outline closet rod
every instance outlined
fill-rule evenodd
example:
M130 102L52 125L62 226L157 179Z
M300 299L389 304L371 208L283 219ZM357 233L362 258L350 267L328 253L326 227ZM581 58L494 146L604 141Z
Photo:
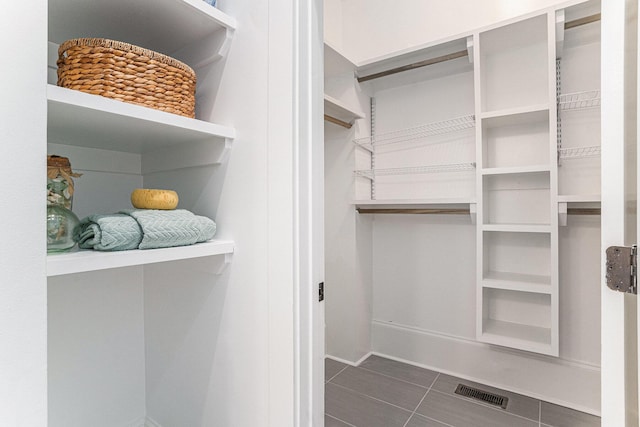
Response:
M356 208L357 212L361 214L462 214L466 215L471 213L469 209L455 208L427 208L423 209L415 208ZM568 215L601 215L601 208L570 208L566 210Z
M356 208L357 212L361 214L463 214L467 215L471 213L469 209L442 208L440 209L434 208L424 209L410 208Z
M352 124L333 117L326 114L324 114L324 120L335 124L343 127L349 129L352 127Z
M600 21L601 19L601 14L599 13L597 14L596 14L581 18L571 21L565 23L564 29L566 30L569 29L590 23Z
M601 215L601 209L599 208L568 208L567 210L567 214L570 215Z
M467 56L469 51L465 50L425 60L377 73L356 78L359 83L383 77L394 74L419 68L426 66L451 60Z

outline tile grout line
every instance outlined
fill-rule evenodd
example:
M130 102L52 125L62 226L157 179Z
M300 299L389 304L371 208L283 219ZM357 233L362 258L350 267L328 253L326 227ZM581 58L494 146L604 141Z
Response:
M543 426L542 425L541 420L541 403L542 403L539 399L539 415L538 413L539 421L539 427Z
M325 385L334 379L341 373L349 367L349 365L347 365L339 371L329 379L330 380L325 381Z
M359 395L362 396L375 400L394 407L406 412L410 413L411 411L407 409L381 399L371 396L341 385L335 383L331 383L331 385L344 389Z
M341 419L329 414L325 413L325 415L336 420L341 422L349 426L350 427L358 427L354 425Z
M503 414L510 416L516 417L530 422L536 422L533 419L525 417L521 415L496 408L483 403L477 402L469 398L459 397L455 395L443 392L437 390L433 390L433 392L437 393L454 398L459 400L468 402L481 407Z
M403 426L404 427L406 427L410 421L416 413L417 410L420 406L426 397L441 374L437 373L436 377L434 379L422 398L413 411ZM426 416L424 417L427 418L437 422L441 423L450 427L453 427L448 424L442 422ZM418 415L422 416L422 413Z
M423 385L404 380L389 374L382 373L378 371L366 368L359 366L360 367L355 367L355 368L364 370L383 376L394 379L399 381L426 389L428 389L432 386L435 381L435 378L432 382L430 387L426 387ZM436 373L436 378L435 376L436 380L440 374L439 372L431 371L432 372Z

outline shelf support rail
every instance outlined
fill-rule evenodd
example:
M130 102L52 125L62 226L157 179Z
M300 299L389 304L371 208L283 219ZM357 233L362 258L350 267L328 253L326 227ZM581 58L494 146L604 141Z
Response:
M324 114L324 120L329 122L343 127L349 129L351 129L353 125L352 123L344 121L334 117L327 114Z
M599 13L592 15L581 18L571 21L565 23L564 28L565 30L573 28L587 24L599 21L601 20L601 15L602 14Z

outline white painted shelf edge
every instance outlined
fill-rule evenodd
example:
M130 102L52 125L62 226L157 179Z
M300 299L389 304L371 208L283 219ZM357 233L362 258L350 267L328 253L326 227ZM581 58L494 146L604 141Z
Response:
M107 252L88 250L80 250L75 252L47 255L47 276L54 276L116 268L134 266L210 256L232 254L234 251L235 245L233 241L211 240L206 242L185 246L169 248Z
M128 0L111 0L107 2L78 2L74 0L56 0L55 6L49 8L49 40L57 44L82 34L99 34L104 38L120 40L170 55L188 63L195 68L223 57L228 49L232 35L237 26L236 20L219 9L199 0L137 0L134 5ZM225 31L224 41L217 47L196 58L182 49L220 31Z
M497 126L516 124L532 120L525 116L530 115L534 118L542 118L541 113L547 113L550 107L547 103L544 104L536 104L519 107L509 108L482 112L480 115L480 119L487 121L495 121Z
M47 86L49 125L49 142L90 148L147 154L143 159L143 173L220 163L225 159L236 133L233 128L173 114L52 85Z
M49 103L49 108L55 108L56 103L63 104L80 109L94 110L98 114L120 116L124 118L139 120L142 124L146 123L171 127L194 133L216 137L234 139L236 133L234 128L165 112L133 104L118 101L97 95L90 94L53 85L47 85L47 96ZM73 122L74 117L68 119Z
M551 226L543 224L542 225L536 224L485 224L480 226L483 231L506 232L511 232L534 233L551 233Z
M410 208L423 206L442 205L467 205L475 203L475 199L462 197L460 198L448 198L426 199L399 199L377 200L354 200L350 203L356 207L365 206L388 207L399 207Z
M598 195L558 195L558 202L563 203L561 202L570 203L597 203L601 202L601 195L597 194Z
M365 117L365 113L349 107L339 100L330 96L331 95L324 94L324 113L339 119L347 122L351 122L356 119L361 119Z
M528 351L558 356L551 343L551 329L494 320L490 319L485 321L483 325L484 331L481 335L477 337L479 341L491 344L495 344Z
M551 169L550 165L546 164L547 165L536 165L513 167L484 168L480 171L482 175L496 175L511 174L532 173L536 173L549 172Z

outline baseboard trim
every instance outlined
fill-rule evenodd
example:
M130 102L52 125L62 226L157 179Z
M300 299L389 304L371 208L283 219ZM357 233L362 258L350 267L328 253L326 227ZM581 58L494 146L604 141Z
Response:
M373 354L372 350L358 360L354 362L334 356L327 354L326 353L325 358L328 358L338 362L346 364L354 367L358 367L363 361Z
M599 416L600 412L600 369L589 364L546 357L514 351L462 338L436 334L410 327L378 321L372 323L373 354L416 366L488 385Z

